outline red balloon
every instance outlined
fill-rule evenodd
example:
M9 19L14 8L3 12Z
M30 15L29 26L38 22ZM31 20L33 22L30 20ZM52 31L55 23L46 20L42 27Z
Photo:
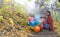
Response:
M30 22L30 19L28 17L27 21Z
M28 19L28 23L29 22L34 20L34 17L29 17Z
M39 26L35 26L34 29L35 32L40 32L40 27Z
M46 19L45 18L41 18L41 19L44 25L45 22L46 24Z
M43 25L42 26L41 24L40 29L42 32L44 28L43 29Z

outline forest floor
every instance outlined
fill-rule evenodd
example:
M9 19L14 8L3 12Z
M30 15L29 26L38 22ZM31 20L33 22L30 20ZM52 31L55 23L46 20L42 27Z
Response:
M53 31L46 30L42 31L38 33L32 32L33 36L28 36L31 37L58 37L57 33L54 31Z

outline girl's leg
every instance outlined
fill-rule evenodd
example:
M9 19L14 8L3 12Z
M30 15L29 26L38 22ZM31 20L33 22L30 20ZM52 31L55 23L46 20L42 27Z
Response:
M50 31L53 31L53 25L50 25Z

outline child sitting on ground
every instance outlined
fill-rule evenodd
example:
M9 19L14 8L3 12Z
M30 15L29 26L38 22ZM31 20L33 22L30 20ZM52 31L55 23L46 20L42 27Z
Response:
M47 18L47 24L51 25L50 26L50 31L53 31L53 19L52 19L50 11L48 11L46 12Z

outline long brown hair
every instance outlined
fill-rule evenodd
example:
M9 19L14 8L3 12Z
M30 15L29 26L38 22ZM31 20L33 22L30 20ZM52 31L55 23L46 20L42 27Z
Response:
M50 11L46 11L50 14L47 16L51 16L51 12Z

